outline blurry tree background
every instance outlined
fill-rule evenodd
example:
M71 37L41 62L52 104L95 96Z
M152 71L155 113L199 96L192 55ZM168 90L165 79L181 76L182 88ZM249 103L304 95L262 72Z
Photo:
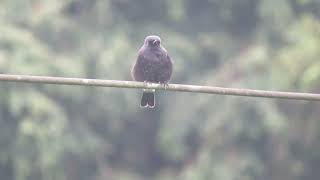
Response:
M320 104L316 102L280 100L169 92L157 92L158 102L156 109L139 109L141 91L124 89L12 83L1 82L0 87L0 180L114 180L118 179L125 180L207 180L211 179L228 180L278 179L285 180L313 180L320 178ZM150 0L0 0L0 73L125 80L130 80L130 68L146 35L155 34L159 35L174 61L174 75L171 82L189 84L320 93L320 0L314 0Z

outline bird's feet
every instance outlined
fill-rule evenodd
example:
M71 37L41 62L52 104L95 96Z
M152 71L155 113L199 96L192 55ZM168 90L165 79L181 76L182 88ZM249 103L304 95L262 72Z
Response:
M162 83L164 82L159 82L159 84L163 86L165 90L169 87L169 83L166 82Z

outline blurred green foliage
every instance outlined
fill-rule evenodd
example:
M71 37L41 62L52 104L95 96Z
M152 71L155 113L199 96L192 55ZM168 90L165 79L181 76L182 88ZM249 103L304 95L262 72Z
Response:
M318 169L320 165L320 143L319 104L312 102L227 97L198 94L158 92L158 106L153 110L139 108L140 91L136 90L88 87L28 84L0 83L0 179L24 180L57 179L73 180L128 179L132 180L157 179L205 180L210 179L317 179L320 175ZM310 92L320 92L320 2L316 0L174 0L159 1L155 0L55 0L1 0L0 5L0 73L130 80L130 69L145 36L151 34L160 35L174 62L174 76L171 82L231 87Z

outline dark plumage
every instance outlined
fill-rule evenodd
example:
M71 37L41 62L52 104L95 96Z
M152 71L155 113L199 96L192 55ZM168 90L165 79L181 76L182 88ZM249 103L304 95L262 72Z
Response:
M137 59L132 69L132 76L135 81L146 82L151 82L156 83L167 84L171 78L172 72L172 62L165 48L161 46L161 41L160 37L156 36L147 36L145 39L144 44L139 50ZM155 105L155 98L154 94L155 90L144 89L143 94L141 100L141 107L148 107L153 108Z

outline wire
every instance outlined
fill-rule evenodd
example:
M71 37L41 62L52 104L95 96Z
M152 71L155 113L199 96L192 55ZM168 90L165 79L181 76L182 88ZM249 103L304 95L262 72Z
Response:
M243 96L254 97L273 98L290 99L297 100L320 101L320 94L304 93L287 92L273 91L257 90L247 89L227 88L208 86L187 85L181 84L170 84L165 86L160 84L154 83L149 83L130 81L107 80L97 79L70 78L58 77L38 76L22 75L18 75L0 74L0 81L14 82L31 83L55 84L68 85L94 86L108 87L127 88L150 89L155 89L172 91L187 92L198 93L217 94L224 95Z

